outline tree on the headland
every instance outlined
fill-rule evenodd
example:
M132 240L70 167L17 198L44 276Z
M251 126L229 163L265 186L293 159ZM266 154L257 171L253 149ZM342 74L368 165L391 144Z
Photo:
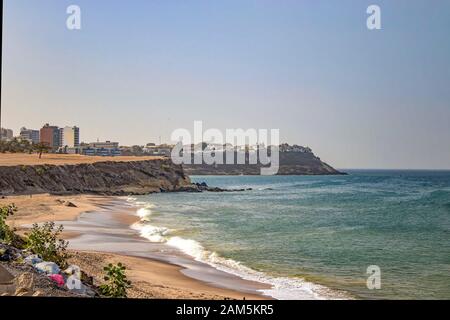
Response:
M38 152L39 156L39 160L40 158L41 160L42 154L47 152L51 149L46 143L40 142L34 145L34 149Z

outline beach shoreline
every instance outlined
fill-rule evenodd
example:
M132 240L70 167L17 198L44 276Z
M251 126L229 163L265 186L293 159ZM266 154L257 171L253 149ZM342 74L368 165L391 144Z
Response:
M127 273L134 284L129 294L129 298L193 299L245 299L249 300L272 299L259 293L258 290L267 289L267 285L244 280L232 275L218 275L208 266L203 266L175 253L172 256L165 251L163 256L143 254L132 250L136 244L142 248L154 245L139 236L129 227L134 223L139 221L139 217L135 215L136 207L126 206L126 198L120 197L89 195L82 195L60 196L45 194L36 194L31 196L10 196L0 199L0 205L14 203L18 208L18 212L7 221L11 226L17 228L18 232L23 234L34 223L39 223L50 221L63 224L65 228L62 237L74 244L69 246L72 257L70 262L78 265L85 271L93 276L95 283L102 283L102 267L110 263L122 262L128 267ZM106 231L101 228L93 229L78 229L77 224L80 218L87 216L94 219L98 215L98 220L112 219L111 223L115 228L120 225L119 233L123 233L120 241L122 245L115 248L109 245L107 241L101 246L102 236L97 236L93 242L91 237L87 242L82 242L86 237L93 236L100 230L113 237L116 229L112 228ZM89 248L89 243L95 243L100 250ZM124 239L129 239L128 248L123 247ZM223 279L228 285L221 285ZM83 228L87 221L82 221ZM192 266L192 271L187 269Z

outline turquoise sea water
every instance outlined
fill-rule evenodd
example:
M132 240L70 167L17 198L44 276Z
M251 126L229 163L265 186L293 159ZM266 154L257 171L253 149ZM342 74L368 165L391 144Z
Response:
M140 233L152 242L165 242L200 260L226 271L251 279L260 279L273 285L273 290L267 293L279 298L312 298L348 297L371 299L427 299L450 298L450 172L424 171L350 171L348 176L222 176L192 177L193 181L226 188L251 187L252 191L223 193L170 193L136 197L136 201L144 207L140 212L142 219ZM381 290L368 290L366 268L371 265L379 266L381 273Z

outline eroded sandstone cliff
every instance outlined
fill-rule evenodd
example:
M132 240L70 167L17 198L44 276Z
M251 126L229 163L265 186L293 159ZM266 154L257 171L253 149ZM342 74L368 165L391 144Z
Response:
M0 166L0 194L4 195L41 193L62 194L91 193L113 195L144 194L155 192L174 191L190 185L190 179L184 172L181 166L173 164L169 159L160 159L156 160L134 161L121 162L117 161L98 162L90 164L60 165L9 166Z

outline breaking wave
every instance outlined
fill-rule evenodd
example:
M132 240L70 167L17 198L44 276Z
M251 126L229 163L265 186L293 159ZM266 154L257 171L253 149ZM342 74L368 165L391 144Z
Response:
M243 279L268 284L272 288L260 290L262 294L281 300L308 299L349 299L350 297L344 293L330 289L324 286L308 282L301 278L275 277L266 274L262 272L256 271L244 265L240 262L222 257L215 252L205 249L198 241L191 239L187 239L177 236L170 236L171 232L167 227L154 226L149 223L153 206L146 204L146 206L137 210L136 214L141 218L141 221L134 224L131 227L139 232L142 237L154 243L163 243L179 250L185 254L200 262L205 263L221 271L235 275Z

